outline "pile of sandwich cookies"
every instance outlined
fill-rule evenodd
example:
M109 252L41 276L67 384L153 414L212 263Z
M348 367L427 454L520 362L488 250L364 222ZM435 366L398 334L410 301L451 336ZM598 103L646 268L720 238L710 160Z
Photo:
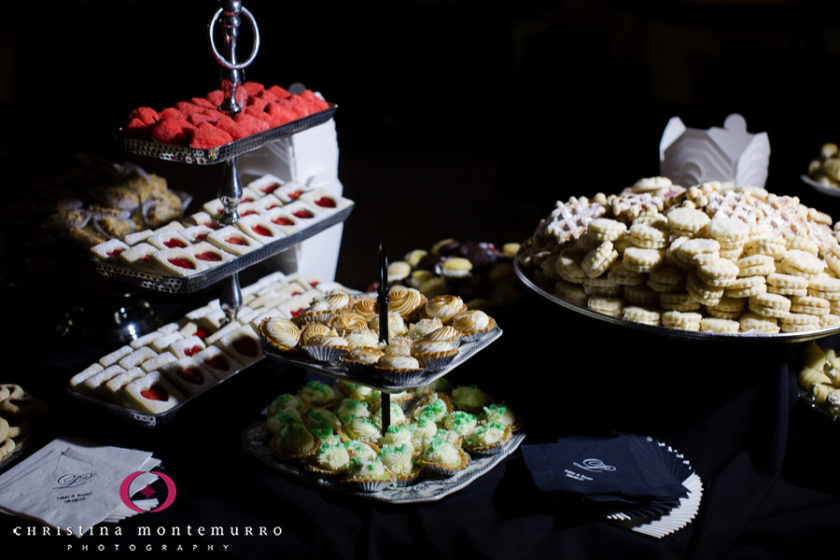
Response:
M22 386L12 383L0 384L0 464L11 458L22 446L31 433L32 422L47 412L47 407L44 402L28 393Z
M143 272L185 277L210 270L268 244L285 238L303 230L352 205L348 199L328 193L322 189L311 189L295 181L285 182L271 175L265 175L245 185L238 209L239 220L232 226L219 223L225 209L218 198L204 204L201 210L180 221L174 220L157 228L132 232L94 245L89 249L94 258L107 263Z
M454 386L445 379L440 379L428 386L392 394L390 424L383 434L380 391L342 380L337 386L311 380L293 393L280 394L268 404L262 421L266 443L277 460L299 466L315 476L328 479L355 491L374 492L388 487L415 484L427 478L449 477L468 470L472 457L498 453L522 425L521 419L508 405L495 399L475 385Z
M234 320L229 320L218 299L190 312L180 319L162 326L109 353L71 377L68 383L71 392L151 415L163 413L210 388L263 358L256 326L266 315L289 317L299 313L326 290L332 292L343 288L337 283L322 283L317 277L284 274L275 272L242 289L243 303Z
M533 236L524 242L518 256L519 262L542 287L559 297L597 312L634 322L677 329L722 334L754 333L771 334L809 331L840 326L840 244L830 216L801 204L796 197L779 196L758 188L735 188L732 184L712 182L684 189L661 176L641 180L618 195L572 198L566 203L558 202L554 211L540 222Z

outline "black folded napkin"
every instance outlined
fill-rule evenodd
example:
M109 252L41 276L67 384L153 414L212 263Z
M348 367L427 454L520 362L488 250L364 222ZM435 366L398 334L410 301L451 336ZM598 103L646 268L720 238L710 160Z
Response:
M556 443L523 445L521 448L525 462L537 487L561 503L567 502L572 499L613 523L650 536L660 538L683 527L693 519L697 512L702 494L702 483L685 458L669 446L648 437L626 435L609 438L577 437L561 438Z
M526 445L522 446L523 457L537 487L543 491L573 493L594 501L604 501L608 498L633 503L657 500L672 502L687 494L681 479L676 476L671 466L664 462L657 446L651 444L647 438L627 435L607 438L577 437L561 438L556 443Z

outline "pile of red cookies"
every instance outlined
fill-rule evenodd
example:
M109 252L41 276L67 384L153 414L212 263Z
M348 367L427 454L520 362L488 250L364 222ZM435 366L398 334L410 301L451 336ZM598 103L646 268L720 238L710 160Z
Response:
M124 131L126 137L200 149L207 149L224 145L231 142L302 118L329 108L329 104L308 89L298 94L292 94L282 87L275 85L268 88L257 82L244 82L237 91L237 100L242 108L238 113L228 115L218 110L224 98L221 90L213 90L204 97L194 97L187 101L181 101L159 112L150 107L139 107L130 112Z

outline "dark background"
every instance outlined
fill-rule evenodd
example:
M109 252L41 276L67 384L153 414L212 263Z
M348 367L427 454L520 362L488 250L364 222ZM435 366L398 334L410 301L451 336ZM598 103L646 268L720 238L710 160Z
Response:
M359 203L347 226L338 276L353 285L365 284L375 263L375 246L385 240L393 259L414 247L426 248L442 237L470 237L498 243L523 240L558 199L604 191L610 193L658 171L658 143L667 119L677 115L691 128L720 127L728 113L744 114L751 132L768 132L772 150L768 187L777 192L802 195L804 201L832 213L834 201L805 188L798 179L823 142L838 140L837 68L840 57L840 10L829 3L786 0L650 1L571 0L566 2L504 1L278 2L254 0L245 3L259 22L262 48L244 77L270 85L303 82L340 106L336 118L341 155L340 172L346 195ZM111 135L132 108L143 105L160 108L219 87L219 67L210 54L206 27L218 3L211 1L76 1L25 3L4 9L0 69L0 145L7 195L22 194L34 176L73 165L73 154L82 150L121 160ZM165 173L173 185L209 198L215 194L220 166L203 169L143 160L142 164ZM242 59L251 47L248 31L243 29L238 52Z

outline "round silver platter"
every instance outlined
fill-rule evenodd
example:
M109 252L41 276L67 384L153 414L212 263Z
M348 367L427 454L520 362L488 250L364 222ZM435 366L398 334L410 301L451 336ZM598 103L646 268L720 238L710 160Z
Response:
M573 312L586 316L599 321L650 333L656 335L676 339L704 341L720 341L724 340L743 341L762 341L788 343L806 342L823 338L840 333L840 326L826 328L800 332L769 334L754 331L732 334L725 334L691 331L685 331L659 326L647 325L600 313L561 298L545 290L533 281L520 266L518 260L514 258L514 269L517 276L530 290L550 301Z
M825 185L813 179L806 174L801 175L801 180L815 190L823 194L833 197L840 197L840 188Z

